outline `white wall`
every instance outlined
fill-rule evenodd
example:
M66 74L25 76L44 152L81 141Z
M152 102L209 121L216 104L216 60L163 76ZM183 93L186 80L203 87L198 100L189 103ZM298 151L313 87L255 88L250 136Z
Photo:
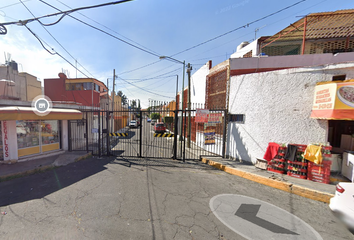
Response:
M205 103L206 80L206 77L209 73L209 62L207 62L207 63L197 70L191 77L191 100L192 106L196 104L200 104L204 105Z
M353 61L354 57L354 52L350 52L346 53L339 53L334 55L330 53L324 54L310 54L300 55L278 56L261 57L245 58L230 58L230 70L252 69L271 68L285 68L296 67L313 66L317 66L325 64L331 64L348 62Z
M230 93L229 110L231 114L245 114L245 123L241 124L229 123L226 155L246 161L256 162L256 158L263 158L265 152L269 142L287 143L306 144L320 142L327 142L327 136L328 120L318 120L310 118L314 94L314 89L317 82L326 81L331 81L333 75L347 74L347 79L354 79L354 64L337 64L339 65L321 66L314 68L300 68L261 73L233 76L230 81Z
M246 46L238 50L229 57L232 58L243 58L243 54L244 55L250 51L252 51L252 57L258 56L258 39L257 39L250 43Z
M205 104L205 100L206 82L206 77L209 73L209 62L208 62L195 72L191 77L191 101L192 105L199 104Z

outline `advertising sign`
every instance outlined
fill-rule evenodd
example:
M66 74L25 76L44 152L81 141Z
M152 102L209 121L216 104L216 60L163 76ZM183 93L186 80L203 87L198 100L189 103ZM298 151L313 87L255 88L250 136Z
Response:
M215 130L208 130L204 132L204 141L205 139L204 144L207 145L215 145Z
M222 113L211 113L209 114L208 123L222 123Z
M319 119L335 119L350 120L354 120L354 82L344 82L342 83L331 83L318 85L315 87L315 91L314 100L313 104L311 117Z
M207 109L196 109L196 113L195 122L198 123L207 123L208 121L209 114L209 110Z

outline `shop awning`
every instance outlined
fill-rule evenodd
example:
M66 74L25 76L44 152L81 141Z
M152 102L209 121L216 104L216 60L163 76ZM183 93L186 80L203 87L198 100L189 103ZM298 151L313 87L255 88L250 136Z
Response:
M354 120L354 81L345 81L340 83L330 82L320 84L315 87L315 92L311 118L320 119L346 120Z
M40 116L38 115L34 112L32 107L17 107L12 106L14 107L0 107L0 121L15 120L73 120L82 119L82 112L78 110L70 109L65 109L53 108L49 114L44 116Z

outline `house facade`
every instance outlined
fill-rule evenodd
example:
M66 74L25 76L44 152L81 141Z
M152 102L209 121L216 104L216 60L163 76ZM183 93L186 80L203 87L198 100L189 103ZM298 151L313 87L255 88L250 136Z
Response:
M227 156L245 161L255 162L257 158L262 158L269 142L304 144L316 143L329 144L334 147L340 147L340 136L343 134L351 134L350 128L342 128L341 125L354 126L354 113L352 120L315 118L311 116L317 83L333 81L338 76L345 76L345 79L338 82L347 81L354 78L354 62L347 63L330 64L315 66L289 69L243 75L236 76L232 76L230 80L230 95L229 110L231 115L243 115L242 121L233 120L229 122L228 127Z

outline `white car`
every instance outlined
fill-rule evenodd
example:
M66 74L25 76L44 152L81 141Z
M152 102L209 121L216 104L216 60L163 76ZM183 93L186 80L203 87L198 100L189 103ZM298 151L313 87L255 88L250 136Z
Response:
M330 199L330 203L329 206L332 211L340 220L344 222L344 223L351 232L354 233L354 183L350 182L341 182L336 185L336 190L335 195L334 197Z
M135 127L136 129L137 125L137 121L135 120L131 120L129 124L130 129L131 128Z

